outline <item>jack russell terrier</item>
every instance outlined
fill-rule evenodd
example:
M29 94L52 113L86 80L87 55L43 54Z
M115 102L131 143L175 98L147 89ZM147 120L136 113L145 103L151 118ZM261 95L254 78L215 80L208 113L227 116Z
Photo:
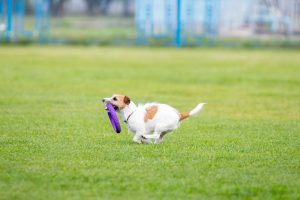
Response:
M126 124L129 130L133 135L133 141L140 144L147 144L152 143L151 139L153 139L155 144L162 142L163 138L167 133L172 131L178 128L181 121L185 119L198 113L203 107L205 103L201 103L197 105L194 109L189 112L184 112L180 113L174 108L170 106L165 104L155 103L149 103L142 105L136 106L136 104L132 102L128 96L122 95L114 95L111 97L102 99L103 104L111 103L116 111L121 114L122 119Z

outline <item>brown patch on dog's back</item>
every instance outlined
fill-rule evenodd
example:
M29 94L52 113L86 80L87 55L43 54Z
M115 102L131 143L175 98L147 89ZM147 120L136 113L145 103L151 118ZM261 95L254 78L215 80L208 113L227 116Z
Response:
M181 121L189 117L189 112L182 112L184 113L180 113L180 117L179 121Z
M144 117L144 122L148 122L146 121L153 119L158 110L158 106L153 106L146 108L146 113Z

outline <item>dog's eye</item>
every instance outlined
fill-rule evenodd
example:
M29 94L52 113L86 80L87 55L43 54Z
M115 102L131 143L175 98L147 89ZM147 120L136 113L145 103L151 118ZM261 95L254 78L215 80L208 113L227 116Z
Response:
M115 101L117 101L117 98L115 97L112 99Z

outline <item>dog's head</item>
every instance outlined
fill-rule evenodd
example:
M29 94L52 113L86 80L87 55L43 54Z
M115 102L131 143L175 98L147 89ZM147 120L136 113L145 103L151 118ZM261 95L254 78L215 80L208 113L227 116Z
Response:
M131 101L129 97L125 95L118 95L114 94L112 97L104 98L103 97L102 102L106 104L108 103L112 104L114 108L116 111L120 111L130 104L130 100Z

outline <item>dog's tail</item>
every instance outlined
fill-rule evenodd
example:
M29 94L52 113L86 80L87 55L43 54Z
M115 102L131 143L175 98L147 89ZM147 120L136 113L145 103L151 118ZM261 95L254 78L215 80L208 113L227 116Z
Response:
M191 116L194 116L195 115L202 110L203 106L207 103L201 103L197 105L194 109L189 112L184 112L180 113L180 117L179 121L181 121Z

